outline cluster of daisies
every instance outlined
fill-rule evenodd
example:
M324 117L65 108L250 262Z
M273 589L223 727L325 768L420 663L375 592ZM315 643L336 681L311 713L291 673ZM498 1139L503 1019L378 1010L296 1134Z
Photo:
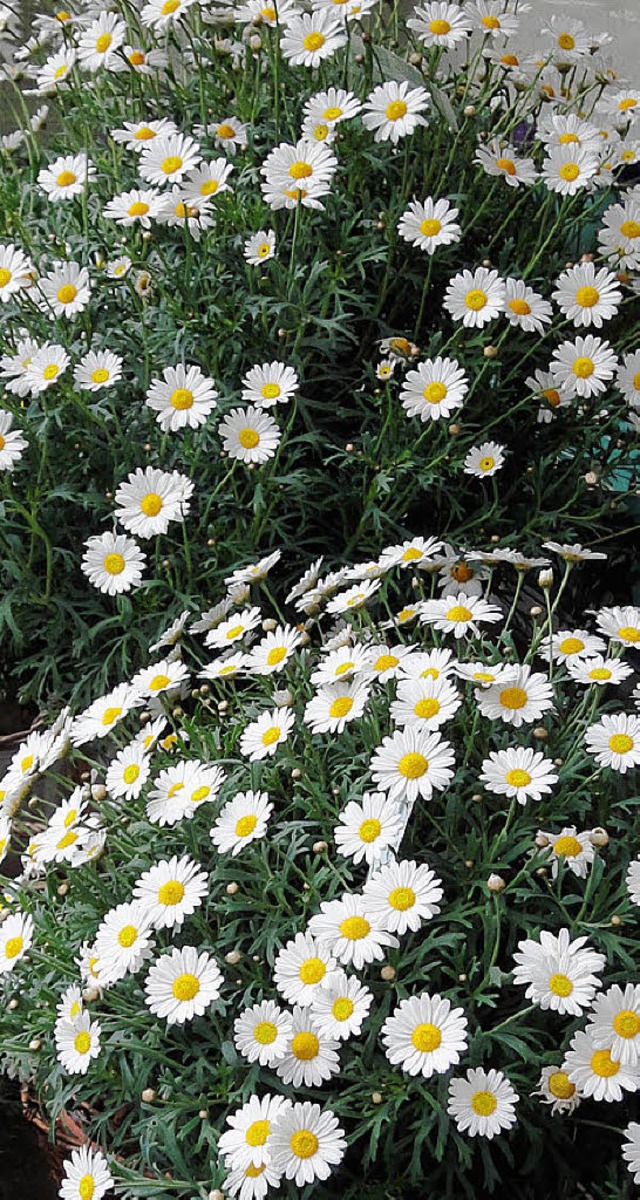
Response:
M39 941L38 880L52 871L98 871L117 824L146 821L150 842L216 806L206 848L162 856L132 879L126 897L101 914L76 953L77 980L59 995L51 1039L64 1074L87 1076L107 1052L95 1010L124 979L138 980L146 1010L168 1029L223 1009L231 984L197 913L210 897L217 856L252 855L278 817L278 804L259 774L294 744L300 763L318 746L338 745L372 720L378 740L368 752L362 781L321 844L366 876L363 883L321 902L276 950L270 973L273 991L237 1008L231 1037L239 1058L269 1072L279 1091L257 1092L228 1116L217 1147L228 1194L251 1200L288 1179L296 1186L327 1178L345 1154L348 1134L329 1105L297 1098L300 1089L320 1089L339 1073L349 1043L367 1031L377 1014L371 972L407 939L416 939L446 904L445 886L430 865L402 853L419 805L438 811L438 795L455 789L460 740L456 715L462 708L464 725L486 721L500 743L476 767L477 786L511 806L534 807L563 787L564 764L545 755L545 719L561 709L580 731L581 753L594 772L625 774L640 764L640 694L593 719L601 699L633 685L626 655L640 644L640 609L601 608L591 629L558 627L548 619L535 627L526 660L518 663L500 636L510 620L494 589L499 572L537 572L542 590L553 588L553 560L502 549L464 553L431 537L385 546L378 559L323 573L321 560L306 571L284 598L302 620L289 624L264 616L256 593L281 559L278 551L229 575L226 596L198 616L186 610L152 647L163 656L74 716L65 710L50 730L33 732L18 748L0 785L0 856L20 842L20 808L45 774L61 771L65 759L97 763L90 777L59 799L40 831L30 830L18 883L30 899L26 909L9 904L0 917L0 975L18 984ZM586 1023L571 1032L566 1049L539 1077L538 1093L554 1114L570 1114L584 1098L611 1102L640 1087L640 986L604 982L605 955L564 927L557 934L544 929L520 941L508 970L531 1004ZM449 1074L447 1112L460 1134L491 1139L514 1126L519 1096L501 1065L464 1066L478 1020L450 995L428 988L400 999L380 1024L376 1040L390 1067L414 1079ZM529 857L547 864L550 875L586 879L608 838L606 830L565 825L538 830L533 822ZM191 702L191 673L185 660L195 653L203 698L216 688L221 733L230 695L241 707L218 761L194 756L187 731L169 720ZM76 1151L66 1166L63 1197L104 1194L118 1168L92 1146ZM543 548L568 572L605 555L551 540ZM626 875L629 901L640 905L640 858ZM394 598L412 576L412 592L430 593L398 608ZM501 894L509 882L495 872L485 881L488 893ZM209 662L190 648L194 637L212 652ZM570 719L560 697L567 692L575 695ZM213 717L209 701L191 729ZM640 1152L637 1130L628 1127L634 1155ZM241 956L234 950L224 960L233 968Z

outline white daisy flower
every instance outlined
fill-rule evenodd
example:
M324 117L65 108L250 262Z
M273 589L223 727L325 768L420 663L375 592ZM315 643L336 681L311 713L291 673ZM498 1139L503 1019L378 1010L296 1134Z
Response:
M554 552L566 561L572 563L578 563L584 561L594 561L599 560L606 561L607 557L606 553L593 551L584 548L578 543L568 544L560 543L553 541L547 541L543 544L543 548Z
M373 863L388 846L396 847L404 829L404 822L396 804L383 793L375 792L364 792L359 802L351 800L340 814L339 823L334 829L334 838L339 854L353 859L355 866L364 860L369 864Z
M275 256L276 238L274 229L264 230L260 229L245 241L243 250L244 256L250 265L258 266Z
M604 93L601 99L600 104L603 110L614 115L618 122L635 121L640 115L640 90L634 87L611 93Z
M162 860L141 875L134 885L133 896L144 908L154 929L179 928L187 916L193 913L202 903L203 899L208 893L208 875L188 856L180 857L174 856L169 860Z
M2 808L0 807L0 864L4 860L10 848L11 834L11 821L9 817L2 815ZM0 806L2 806L6 789L3 788L0 800Z
M74 369L73 377L78 390L95 392L102 388L111 387L121 379L123 358L108 350L95 352L90 350L79 361Z
M182 521L188 512L190 499L194 490L194 485L187 477L176 472L168 473L152 467L147 467L130 473L126 481L120 484L115 494L116 516L127 531L144 539L167 532L170 521Z
M442 598L425 601L420 605L420 621L446 633L451 631L457 639L470 632L477 636L481 635L477 623L494 623L503 619L501 610L485 601L481 596L470 594L464 590L457 593L450 592Z
M224 149L229 154L234 155L238 149L245 149L248 143L247 126L232 117L226 117L218 124L208 128L207 132L212 135L217 146Z
M35 94L40 95L47 95L53 93L64 83L76 62L76 51L72 46L59 51L46 60L42 67L38 70L35 79Z
M522 329L526 332L532 332L543 333L545 324L551 323L553 312L552 305L543 298L522 280L508 277L505 281L505 298L504 315L511 325Z
M505 723L518 728L524 723L531 723L540 719L546 711L553 708L553 694L551 685L545 675L531 672L531 668L527 666L518 666L504 672L500 682L477 693L477 701L480 712L490 720L500 719Z
M452 1079L449 1085L449 1095L447 1111L453 1118L459 1132L466 1133L471 1137L479 1136L491 1139L505 1129L509 1129L516 1123L515 1106L519 1097L503 1073L493 1068L487 1072L481 1068L467 1070L465 1078Z
M541 753L525 747L518 746L490 752L488 758L483 761L479 779L484 785L486 790L496 794L514 798L523 806L529 798L539 802L543 794L550 794L558 779L553 763Z
M359 21L376 7L377 0L314 0L314 7L331 12L343 22L353 21Z
M0 409L0 471L13 472L16 463L21 459L23 451L27 448L28 444L19 431L11 429L13 415Z
M411 655L411 650L409 646L380 643L368 647L365 671L366 676L379 682L384 683L405 673L405 663L409 662Z
M478 446L470 449L465 458L463 466L464 473L478 478L490 477L496 474L504 464L505 459L504 450L504 445L490 441L482 443Z
M382 922L370 912L366 898L359 894L343 893L341 900L323 901L320 906L320 912L313 915L308 924L309 933L344 965L352 964L357 972L366 964L384 959L384 947L397 947L398 940L384 928Z
M139 173L144 181L153 185L163 186L169 183L178 183L202 161L198 143L181 132L159 135L146 144L140 156L139 165Z
M314 686L318 686L349 679L356 675L361 675L366 672L368 661L368 653L364 646L358 643L342 646L323 655L318 666L311 674L310 681Z
M386 1019L381 1030L381 1037L387 1058L392 1064L411 1076L421 1075L426 1078L447 1072L451 1066L458 1064L467 1046L467 1021L462 1008L452 1008L450 1000L437 994L425 993L402 1000L391 1016Z
M270 1157L272 1168L280 1176L293 1181L298 1190L316 1179L325 1180L330 1176L332 1169L342 1161L347 1145L344 1133L332 1111L328 1109L322 1110L319 1105L306 1101L281 1110L274 1122L270 1145Z
M408 653L402 658L399 669L400 676L415 680L438 679L445 678L453 672L457 667L451 650L438 648L428 651L416 651L407 646Z
M629 1170L633 1174L634 1183L640 1183L640 1124L631 1121L628 1126L624 1129L624 1136L630 1139L622 1145L622 1156Z
M114 799L124 798L128 800L136 799L150 776L150 764L149 757L142 743L138 741L134 741L120 751L110 763L105 778L105 784L108 794Z
M609 1049L613 1059L630 1066L637 1066L640 1059L640 986L628 982L623 989L617 985L613 985L595 999L588 1017L587 1033L593 1038L594 1045L601 1049Z
M264 1200L270 1187L278 1188L281 1177L273 1169L269 1163L264 1161L257 1166L252 1164L243 1169L231 1170L223 1182L224 1194L233 1197L239 1196L239 1200ZM263 0L256 0L257 5Z
M197 201L189 199L183 187L176 184L160 198L157 215L158 223L168 227L183 229L188 226L189 233L196 243L200 241L202 231L212 227L215 223L213 214L209 207L209 201L201 197Z
M197 366L186 366L179 364L175 367L168 367L164 369L162 378L153 379L146 394L146 404L158 414L156 418L164 432L174 432L186 426L196 428L204 424L207 418L216 406L217 393L212 379L205 376Z
M157 32L164 32L181 20L193 5L197 4L200 0L147 0L140 13L140 19L143 25Z
M621 365L617 368L616 385L622 393L628 404L635 408L640 408L640 350L623 356Z
M179 658L174 657L161 660L138 672L132 680L132 685L143 698L159 696L164 693L171 694L182 689L189 679L189 671L185 664L181 662Z
M126 25L116 14L108 12L100 12L97 18L85 29L81 32L77 48L78 62L87 70L94 72L102 68L109 70L126 37Z
M597 615L596 620L599 630L612 641L627 646L634 647L640 645L640 608L629 606L616 606L602 608Z
M459 241L461 237L461 228L457 220L460 211L451 205L448 200L428 197L422 202L412 201L401 217L398 226L398 234L406 241L431 255L442 245L450 245Z
M374 140L378 142L390 140L394 145L402 138L412 133L418 126L427 124L425 117L421 115L430 105L430 99L426 90L422 87L411 88L407 82L387 81L375 87L365 100L362 118L364 127L374 132Z
M550 19L549 24L544 26L541 32L543 37L550 38L553 46L554 59L562 63L575 63L579 58L591 53L593 42L593 38L582 22L573 20L554 14Z
M559 276L556 288L551 295L566 318L572 321L575 326L592 326L599 328L616 314L622 301L622 292L618 286L616 276L605 268L597 270L592 262L578 264L568 269Z
M551 145L542 166L541 176L548 189L563 196L573 196L580 190L589 186L599 167L598 155L593 151L574 144L563 144L557 146Z
M598 233L598 238L603 254L614 261L615 267L635 269L640 268L640 198L632 194L621 202L610 206L603 214L603 226Z
M166 117L155 120L136 122L124 121L122 127L110 131L110 136L115 142L124 145L127 149L140 153L155 139L161 136L178 133L178 129L174 122Z
M307 1007L311 1004L318 987L323 986L336 967L336 960L317 940L308 933L298 933L293 940L289 941L277 955L274 965L273 979L276 987L287 1003Z
M316 990L312 1003L311 1012L319 1033L325 1036L339 1040L343 1040L359 1034L373 1001L373 994L354 977L350 977L341 969L332 974L325 984Z
M474 161L480 165L488 176L502 177L508 186L512 188L517 188L521 185L531 186L537 181L538 173L533 159L525 157L519 157L516 148L509 144L503 146L499 138L493 138L485 145L481 145L477 148Z
M32 916L20 912L9 915L0 925L0 975L11 972L17 964L24 956L31 946L33 941L34 924Z
M454 410L461 407L468 388L467 377L456 360L438 356L433 360L428 360L418 364L417 369L407 371L404 385L400 393L400 401L408 416L419 416L423 422L449 417Z
M392 358L383 358L378 363L376 367L376 378L383 381L387 381L392 378L396 366L397 360Z
M296 1005L293 1009L291 1033L285 1055L275 1063L275 1070L285 1084L290 1084L295 1088L320 1086L333 1075L339 1073L340 1067L338 1054L339 1042L321 1034L309 1008Z
M444 297L443 306L450 314L455 321L461 321L466 328L480 328L503 312L505 307L505 283L496 270L479 267L473 272L465 270L451 279Z
M140 44L133 44L125 43L121 50L128 63L119 62L117 58L111 68L122 72L133 69L135 73L145 76L150 76L163 70L168 64L168 58L163 51L156 49L145 50Z
M640 905L640 858L630 862L626 877L626 884L629 897L632 903L636 905Z
M311 68L317 68L322 61L333 56L338 49L346 44L347 36L343 24L327 11L321 9L307 13L301 13L288 17L283 34L280 40L280 47L283 57L294 66L301 65Z
M102 1153L91 1146L82 1146L72 1150L70 1158L65 1160L63 1164L64 1175L62 1179L59 1194L62 1200L86 1200L88 1196L93 1200L102 1200L103 1196L113 1188L114 1181L108 1169L107 1161Z
M625 1091L635 1092L640 1085L640 1074L635 1066L625 1064L613 1057L609 1048L598 1048L595 1043L592 1028L585 1031L579 1030L575 1032L571 1040L570 1047L562 1064L562 1068L584 1097L598 1101L617 1102L623 1100Z
M287 403L299 388L299 381L296 372L290 367L282 363L276 361L253 367L242 379L242 399L261 409L269 408L278 403Z
M120 685L104 696L100 697L74 719L70 732L71 743L75 746L81 746L97 737L101 738L108 735L134 708L140 705L141 700L139 695L128 682Z
M128 973L135 974L151 955L154 943L149 915L143 905L137 901L121 903L106 913L97 931L94 943L94 947L101 984L106 987L123 978Z
M272 1000L265 1000L243 1011L234 1021L234 1044L238 1052L250 1062L258 1061L260 1066L273 1066L275 1062L284 1057L292 1034L292 1021L291 1012L279 1008Z
M276 708L261 714L259 718L251 723L243 730L240 740L239 747L240 753L251 761L260 761L275 754L279 745L287 740L295 724L295 715L289 708Z
M55 384L66 370L70 362L70 357L63 347L55 343L47 342L33 353L26 367L24 374L25 393L37 396Z
M35 269L33 264L20 248L11 243L0 245L0 301L7 302L13 296L19 294L22 290L31 286Z
M579 937L571 942L569 929L561 929L557 936L546 930L540 931L540 941L526 939L518 942L518 951L513 955L516 966L513 973L514 984L527 985L525 996L543 1009L578 1016L591 1005L596 992L602 986L599 976L606 964L605 956L585 947L587 937Z
M316 141L301 139L295 145L282 143L271 151L260 169L260 173L264 176L261 188L264 200L274 211L282 208L295 209L298 205L318 209L325 208L319 198L329 193L332 180L338 164L337 159L329 147Z
M207 646L218 648L228 648L244 638L249 633L257 627L262 618L260 609L256 605L250 608L244 609L225 620L221 620L217 625L209 629L205 640Z
M201 805L214 800L225 779L224 771L217 765L203 763L197 759L182 761L161 771L155 779L153 788L149 791L146 809L147 817L152 823L160 825L173 825L185 818L191 818Z
M575 1084L570 1081L566 1072L556 1065L543 1067L540 1077L538 1089L530 1094L542 1096L542 1103L551 1105L551 1114L572 1113L579 1104L581 1099Z
M416 932L425 920L430 920L440 912L443 891L440 880L426 863L417 864L414 860L401 860L384 864L369 877L362 891L370 911L380 920L388 931L402 935L408 930Z
M92 1021L89 1014L83 1012L72 1021L57 1020L54 1033L57 1057L65 1071L70 1074L86 1074L93 1059L99 1056L101 1049L100 1037L101 1027L97 1021Z
M452 719L461 704L461 698L456 689L446 678L436 680L426 679L401 680L398 685L397 698L391 705L389 711L391 718L396 725L403 727L412 725L425 730L438 729Z
M181 185L181 192L188 204L198 204L204 201L210 201L231 188L226 181L235 168L225 158L219 157L202 165L187 175Z
M414 15L407 20L407 26L415 32L419 40L426 46L437 46L451 51L459 42L466 40L469 36L472 26L467 14L458 3L449 3L444 0L432 0L414 9Z
M85 543L85 551L81 565L81 569L88 578L92 585L109 596L128 591L140 585L144 568L146 564L146 557L133 539L107 531L101 535L91 536Z
M599 722L589 726L585 732L585 741L588 752L593 754L601 767L608 767L623 774L640 763L640 716L620 714L604 714Z
M160 209L160 193L153 189L132 189L114 196L103 208L103 216L108 220L112 220L123 227L138 226L146 230L150 229L152 220L157 219Z
M49 166L40 170L37 177L37 184L46 194L50 201L55 202L71 199L82 194L87 184L94 181L96 177L95 167L85 154L60 156L51 162Z
M347 724L363 715L369 696L369 688L366 682L358 680L326 684L321 686L316 693L306 704L303 716L304 723L310 726L312 734L331 732L340 734Z
M272 1130L272 1123L283 1109L288 1110L292 1102L281 1096L266 1095L261 1098L254 1095L240 1108L226 1118L226 1123L230 1128L224 1130L218 1140L218 1151L232 1169L237 1170L253 1165L257 1167L270 1158L270 1137Z
M616 685L621 683L633 673L633 668L620 659L609 659L600 654L589 658L579 657L566 663L568 672L575 681L587 685L595 684L599 686Z
M417 536L400 544L385 547L380 554L378 565L381 571L385 572L395 567L406 569L420 568L430 565L434 555L442 548L443 543L433 537L426 538Z
M175 948L158 958L151 968L145 981L145 1001L153 1014L167 1020L167 1024L181 1024L205 1013L211 1004L219 998L223 981L223 977L217 965L207 952L199 953L193 946L185 946L181 949Z
M292 13L294 6L292 0L279 0L276 10L272 0L247 0L247 2L236 6L233 13L235 23L240 23L259 26L263 24L273 28L287 23L287 19Z
M272 417L254 406L245 409L237 408L231 410L218 425L218 432L222 439L224 451L231 458L250 464L262 464L274 456L281 438L280 428Z
M166 629L156 642L149 647L150 652L152 653L166 647L172 647L176 645L180 642L192 613L190 609L185 609Z
M539 830L536 839L537 845L542 848L548 847L548 853L551 857L552 875L553 880L557 877L560 861L579 878L585 878L589 867L595 858L595 851L590 838L590 830L578 832L576 826L565 827L558 833L550 833Z
M364 579L359 583L348 589L339 593L327 603L327 614L340 614L357 609L367 604L377 592L381 585L380 579Z
M566 665L605 649L605 644L602 639L581 628L574 630L560 630L550 636L543 638L537 652L548 661L552 659L559 660Z
M331 87L327 91L314 94L304 105L303 112L302 135L304 139L323 141L332 139L337 125L343 121L351 119L360 113L362 105L355 95L348 91Z
M409 725L383 739L381 746L375 751L371 759L369 769L378 788L387 792L391 800L412 804L419 794L425 800L431 799L433 790L443 790L453 777L454 754L450 743L443 740L437 732L430 733L414 725Z
M239 793L224 805L210 832L211 839L220 853L231 852L234 857L248 844L265 836L268 821L274 808L266 792L247 791Z
M247 656L244 669L254 675L271 675L284 669L292 657L302 637L302 632L290 626L279 626L274 630L269 632L251 651Z

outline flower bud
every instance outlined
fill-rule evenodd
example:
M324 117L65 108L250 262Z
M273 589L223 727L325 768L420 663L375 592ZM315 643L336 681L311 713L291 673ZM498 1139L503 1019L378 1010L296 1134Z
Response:
M540 832L536 836L535 843L538 847L543 848L550 846L550 840L544 833Z
M239 886L237 882L233 881L226 886L226 893L229 895L234 895L239 891Z
M606 830L601 827L596 827L590 831L590 840L592 845L602 847L608 845L610 839Z
M461 431L461 425L458 423L453 423L448 427L448 431L451 436L457 436Z
M155 1089L148 1087L143 1090L141 1094L141 1098L143 1102L148 1103L152 1103L156 1100L157 1096L157 1092Z
M209 1114L207 1109L201 1109L198 1114L201 1119L204 1120L208 1119Z
M614 914L611 918L611 925L617 927L622 924L622 919L618 915Z
M543 609L539 605L535 605L530 608L529 612L531 617L536 617L542 615Z
M598 476L594 471L590 471L585 474L584 479L585 484L589 487L593 487L597 486L599 481Z
M225 956L225 961L230 965L236 965L240 961L242 956L240 951L236 949L227 953Z
M463 110L463 115L467 117L471 117L475 116L477 111L475 106L471 104L472 105L466 105Z
M8 1003L7 1007L9 1011L15 1011L18 1007L19 1002L17 998L12 998Z
M551 588L554 577L552 568L548 568L540 571L538 575L538 586L544 590Z
M506 886L505 881L501 876L495 873L491 873L487 880L487 887L491 892L500 893Z
M383 1095L379 1092L372 1092L371 1099L373 1104L377 1105L381 1104L383 1100Z
M265 618L262 622L262 629L266 632L271 632L277 628L277 621L272 618Z
M40 1039L36 1038L29 1042L28 1047L30 1051L36 1052L40 1050L42 1044Z
M544 741L548 740L549 733L543 726L539 726L533 729L533 736L538 740Z
M297 780L301 778L301 770L296 767L291 770L291 779Z
M492 359L497 358L498 350L495 346L491 345L487 345L483 350L483 356L488 359Z
M99 990L94 987L87 987L82 993L83 1000L87 1003L91 1003L98 999L99 995Z
M396 971L394 967L390 965L386 965L381 968L380 973L380 978L387 982L391 982L395 979L396 975Z
M312 847L314 853L319 854L324 853L328 848L328 842L320 840L314 843Z

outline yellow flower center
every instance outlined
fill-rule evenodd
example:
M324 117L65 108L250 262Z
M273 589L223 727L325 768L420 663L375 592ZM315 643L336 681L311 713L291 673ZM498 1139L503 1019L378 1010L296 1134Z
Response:
M253 1122L247 1129L245 1133L245 1139L247 1144L254 1147L264 1145L270 1133L270 1122L264 1119Z
M496 159L496 166L510 176L516 175L516 166L513 160L501 157Z
M573 992L573 983L565 974L557 973L551 976L549 980L549 989L553 994L563 998L567 997Z
M122 707L110 707L105 710L102 719L102 723L105 727L111 724L119 717L122 712Z
M268 399L277 399L281 394L281 387L276 383L271 382L262 386L261 391L263 398Z
M128 215L132 217L143 216L147 214L149 210L149 205L142 201L137 201L132 203L128 210Z
M566 1072L561 1071L557 1071L549 1076L547 1085L552 1095L559 1099L570 1099L575 1093L576 1089L574 1084L570 1081Z
M326 121L333 122L339 119L342 115L342 109L338 107L329 107L323 111L323 117Z
M368 936L370 932L371 928L369 921L360 916L353 916L347 918L342 921L339 927L342 937L348 940L358 941Z
M613 1077L618 1073L620 1066L620 1062L612 1059L609 1049L602 1049L595 1052L591 1059L591 1068L594 1073L600 1077L605 1078Z
M185 893L184 885L179 880L170 880L161 885L158 892L157 898L160 903L166 906L174 906L181 902Z
M525 770L516 768L507 771L505 778L507 783L511 786L518 788L527 786L531 781L531 775Z
M575 143L579 143L580 139L576 133L566 132L559 136L558 140L560 145Z
M617 1035L625 1039L635 1038L640 1032L640 1018L637 1013L631 1010L622 1010L613 1018L613 1027Z
M158 674L153 677L148 686L150 690L155 692L167 687L171 681L169 676L165 674Z
M78 1054L86 1054L90 1048L91 1044L91 1038L89 1032L85 1031L82 1031L77 1034L74 1040L74 1047Z
M184 787L184 782L177 781L170 786L167 793L167 798L174 798Z
M633 220L625 220L620 227L620 234L625 238L632 240L636 239L640 237L640 222Z
M229 123L223 123L216 129L217 136L222 139L230 139L235 137L235 129Z
M634 743L633 739L628 734L613 734L609 740L609 746L612 752L618 754L623 754L627 753L633 749Z
M192 1000L200 991L200 983L197 977L191 973L187 972L176 977L172 985L172 994L176 1000L183 1002Z
M278 665L287 656L287 649L284 645L279 647L274 647L269 653L267 657L267 664L270 666Z
M57 299L62 304L71 304L77 295L77 290L73 284L65 284L57 291Z
M105 570L108 574L115 575L122 573L125 568L125 559L120 553L110 553L105 558L103 564Z
M305 1061L309 1061L318 1056L320 1045L319 1040L317 1036L310 1032L299 1032L293 1038L291 1044L291 1052L298 1060Z
M235 829L236 836L242 838L248 837L254 830L257 824L257 816L254 814L247 814L239 819L236 824Z
M55 15L55 19L63 23L71 19L71 14L65 10L59 10Z
M311 957L303 962L299 971L299 977L302 982L307 985L313 985L319 983L326 973L326 965L322 960L316 957Z
M54 72L54 78L59 79L63 78L68 73L69 69L69 64L61 64Z
M219 181L215 179L209 179L202 183L199 190L202 196L208 196L213 194L219 189Z
M556 840L553 848L556 855L560 857L576 857L582 852L582 846L578 839L570 835L565 835Z
M412 1034L411 1039L414 1047L419 1051L423 1053L429 1053L434 1051L440 1046L442 1039L442 1035L440 1029L435 1025L427 1023L417 1025Z
M444 19L432 19L429 24L429 31L435 36L443 36L449 33L451 29L450 23Z
M110 33L106 32L97 37L95 48L98 53L105 53L111 45L112 37Z
M569 637L564 639L559 643L558 648L559 652L567 656L577 654L585 649L585 643L580 639L576 637Z
M606 681L610 679L613 673L607 668L592 668L589 672L589 677L596 681Z
M94 1193L95 1186L93 1176L89 1174L85 1174L80 1180L78 1186L78 1190L81 1200L92 1200Z
M369 818L362 822L359 828L358 835L361 841L369 844L375 841L380 835L382 828L380 821L375 818Z
M442 230L442 224L437 218L424 218L420 225L420 232L423 236L428 237L436 236Z
M332 1016L338 1021L347 1021L354 1011L354 1005L352 1000L348 997L340 997L333 1002L332 1009Z
M623 627L618 628L618 635L621 639L635 644L640 641L640 629L633 627Z
M291 164L288 172L291 178L296 179L301 179L310 177L313 173L313 169L310 164L302 160L298 160Z
M272 726L263 733L261 740L263 745L268 746L277 742L281 735L281 728L277 726Z
M161 497L157 493L151 492L143 497L140 502L140 507L144 515L150 517L154 517L159 514L163 507L163 502Z
M138 930L134 925L130 924L123 927L118 934L117 942L124 948L130 948L136 940L138 936Z
M473 289L468 292L465 298L465 304L467 308L473 311L479 311L485 307L487 303L487 297L484 291L480 289Z
M326 40L323 34L317 31L312 31L304 37L303 42L304 49L309 52L314 52L320 49L324 45Z
M567 51L573 50L575 46L575 40L570 33L561 33L558 38L558 44L561 49Z
M485 1090L479 1090L472 1095L471 1100L471 1106L476 1115L481 1116L489 1116L493 1114L497 1106L497 1100L493 1093Z
M69 831L57 842L56 847L58 849L65 849L72 845L74 845L78 838L78 834L73 831Z
M23 948L23 939L20 935L15 937L8 939L5 946L5 956L8 960L12 960L20 954Z
M391 891L388 897L388 903L394 910L403 912L408 910L414 906L416 901L416 896L414 890L408 887L397 887Z
M182 168L183 162L182 158L177 155L171 155L166 157L161 164L161 169L164 174L168 176L175 173Z
M317 1152L319 1145L318 1139L314 1133L309 1130L304 1129L295 1132L291 1137L290 1142L291 1153L295 1156L305 1160L314 1156Z
M620 102L618 106L619 111L627 111L637 106L638 102L636 98L632 97L627 97Z
M559 174L562 180L569 182L572 182L576 180L580 174L580 169L578 164L570 162L562 164L559 170Z
M257 431L249 427L244 427L239 432L238 439L243 448L248 449L253 449L260 443L260 437Z
M386 116L389 121L395 121L404 117L408 110L407 104L402 99L398 99L391 102L387 107L386 112Z
M69 170L65 170L57 176L56 182L59 187L69 187L77 181L77 177L75 173Z
M391 669L398 665L399 659L395 656L391 654L383 654L377 658L373 668L376 671L381 673Z
M210 792L210 786L204 785L196 789L195 789L190 798L192 803L199 803L206 799Z
M12 277L12 272L5 268L0 268L0 288L4 287L11 281Z
M71 809L67 814L64 820L64 827L69 828L75 821L78 815L78 809Z
M262 258L267 257L270 253L271 248L270 243L266 242L262 242L258 247L257 252L258 257Z
M266 1164L262 1164L256 1167L255 1165L251 1164L244 1171L245 1178L257 1178L265 1172L266 1168Z
M561 399L559 393L556 389L546 389L542 393L551 407L556 407L560 405Z
M414 705L414 714L420 718L429 719L434 716L439 712L441 707L439 701L435 698L422 698Z
M493 469L495 465L495 461L493 457L487 456L479 460L478 465L479 469L486 472Z
M508 687L501 691L499 697L499 701L502 707L511 710L518 710L522 708L526 705L528 698L525 690L518 687Z
M33 755L27 755L22 759L21 764L21 769L22 773L27 773L33 765L34 760Z
M471 621L473 614L469 609L462 605L456 605L447 611L446 616L447 621L455 623L461 623Z
M166 0L161 9L162 15L170 15L174 13L180 6L180 0Z
M416 779L424 775L428 768L428 761L425 756L418 752L409 752L402 756L398 763L398 770L401 775L409 779Z
M170 402L173 408L178 411L184 411L189 409L193 406L194 400L193 394L189 389L183 388L177 388L172 393L170 397Z
M508 301L509 307L515 314L525 316L531 314L531 308L527 301L522 298L517 297Z
M158 133L148 126L142 126L133 134L134 140L146 141L155 138Z
M109 371L104 368L97 368L90 374L91 381L97 384L105 383L109 378Z
M424 388L423 395L424 399L429 403L434 404L440 403L447 395L447 388L441 381L435 381L430 383Z
M226 640L232 640L236 639L242 635L245 629L245 627L241 624L239 624L234 626L228 630L225 636Z
M128 56L128 60L134 67L138 66L143 65L145 61L145 57L144 53L139 50L133 50Z
M578 289L576 293L576 303L582 307L590 308L596 305L600 297L598 290L594 287L590 286L583 286Z
M277 1027L273 1022L260 1022L254 1027L253 1034L255 1040L261 1045L270 1045L276 1040L277 1034Z
M356 664L352 661L347 661L338 665L335 670L335 676L341 676L352 670Z
M332 703L329 710L329 715L336 720L342 718L348 714L353 706L353 699L348 696L343 696L335 699Z
M506 54L500 57L500 62L507 66L515 67L519 66L519 60L516 55L510 54Z
M492 15L486 15L481 18L483 26L488 29L493 30L501 28L501 24L499 20L496 16Z

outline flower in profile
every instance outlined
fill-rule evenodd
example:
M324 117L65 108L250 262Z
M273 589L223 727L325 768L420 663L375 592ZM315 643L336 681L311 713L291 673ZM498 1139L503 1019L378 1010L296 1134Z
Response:
M491 1139L503 1130L511 1128L516 1122L515 1107L519 1097L505 1075L492 1067L488 1072L481 1068L467 1070L465 1077L452 1079L449 1086L449 1097L447 1111L453 1118L459 1132Z
M0 471L12 472L16 464L20 459L28 444L19 431L12 429L13 415L0 409Z

